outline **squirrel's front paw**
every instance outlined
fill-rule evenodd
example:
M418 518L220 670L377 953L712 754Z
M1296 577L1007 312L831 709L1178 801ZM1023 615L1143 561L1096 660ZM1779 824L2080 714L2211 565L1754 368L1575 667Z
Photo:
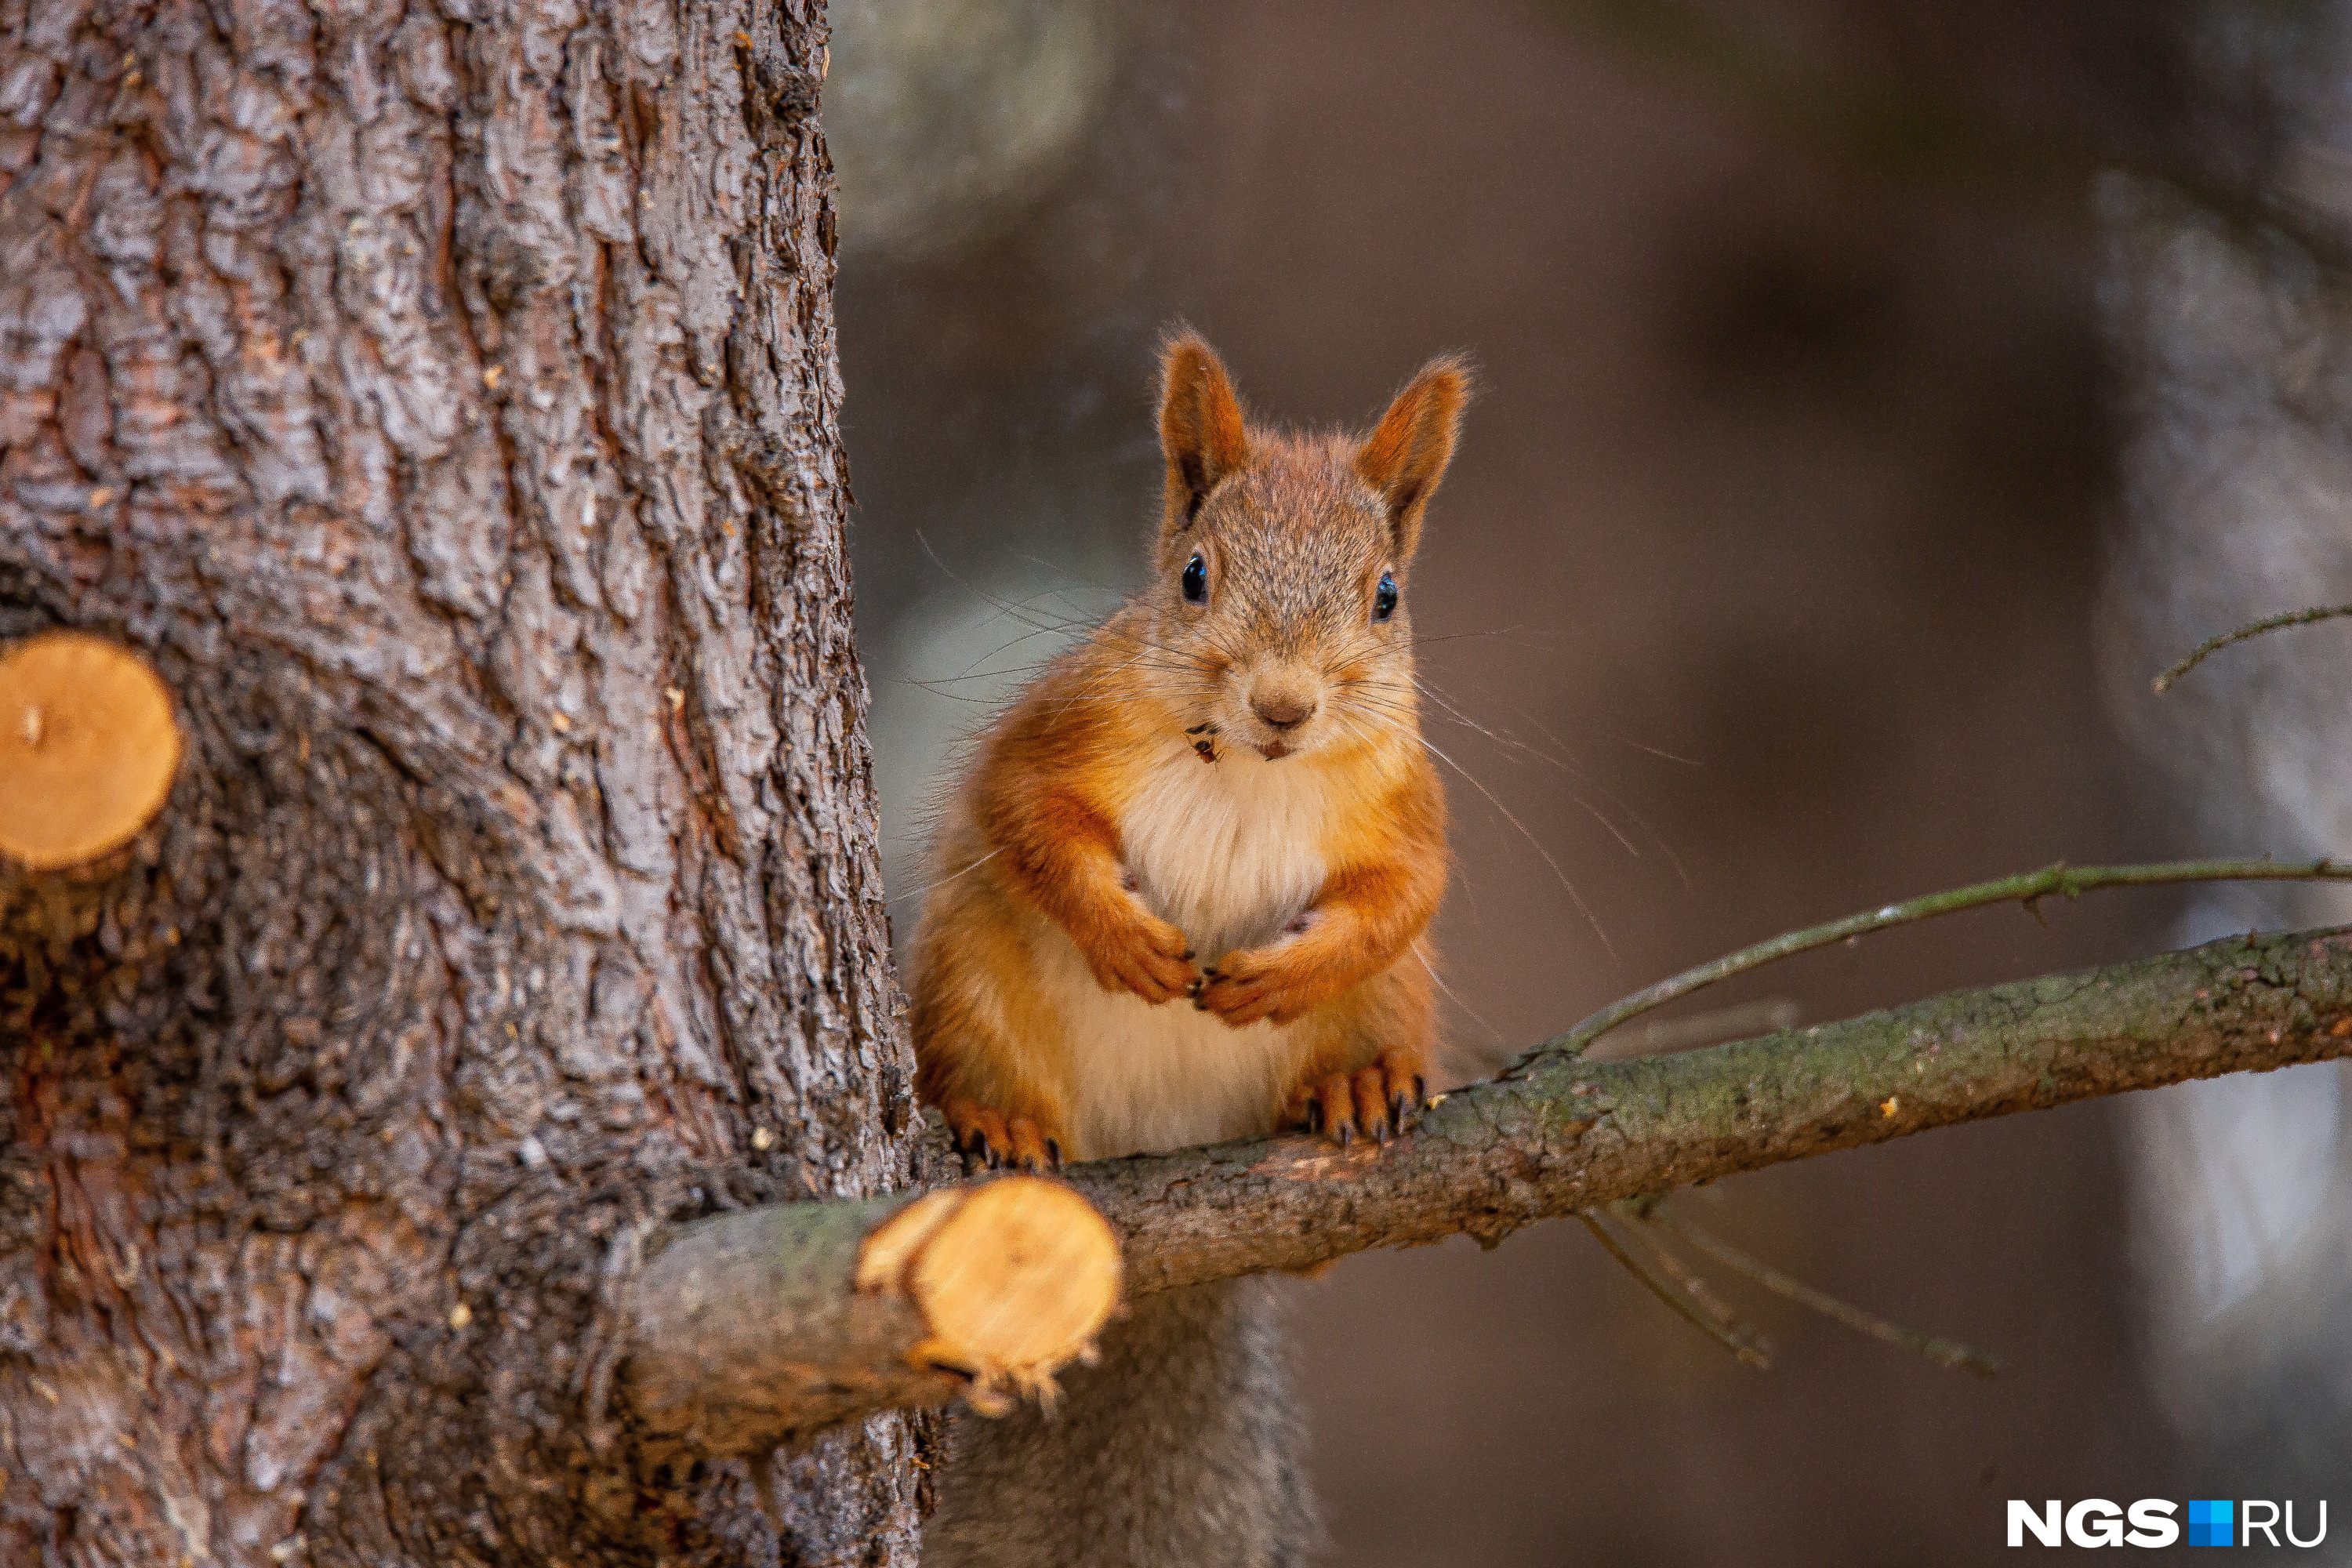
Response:
M1024 1169L1034 1172L1061 1169L1063 1155L1059 1140L1029 1117L1011 1116L971 1100L947 1100L940 1107L955 1146L965 1161L968 1175L979 1167Z
M1317 999L1308 993L1301 976L1282 952L1244 952L1228 954L1207 971L1193 995L1195 1007L1216 1014L1227 1025L1237 1027L1265 1019L1286 1025L1307 1010Z
M1081 945L1096 979L1107 990L1127 990L1156 1005L1190 993L1199 975L1190 945L1181 930L1168 922L1147 915L1100 932Z
M1426 1065L1417 1054L1395 1050L1385 1052L1373 1065L1351 1073L1336 1074L1297 1086L1285 1107L1286 1121L1297 1129L1326 1134L1344 1147L1359 1135L1384 1143L1404 1131L1428 1103Z

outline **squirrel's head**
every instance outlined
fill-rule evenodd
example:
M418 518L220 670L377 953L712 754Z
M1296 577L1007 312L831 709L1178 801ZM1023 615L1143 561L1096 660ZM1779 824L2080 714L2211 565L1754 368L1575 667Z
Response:
M1248 425L1225 369L1205 342L1187 332L1171 339L1164 353L1160 427L1167 468L1165 509L1157 537L1154 584L1144 594L1151 645L1139 655L1160 673L1152 684L1173 698L1216 752L1248 747L1269 760L1418 731L1412 655L1410 569L1428 506L1451 458L1469 384L1467 366L1451 356L1433 361L1398 395L1370 436L1288 434Z

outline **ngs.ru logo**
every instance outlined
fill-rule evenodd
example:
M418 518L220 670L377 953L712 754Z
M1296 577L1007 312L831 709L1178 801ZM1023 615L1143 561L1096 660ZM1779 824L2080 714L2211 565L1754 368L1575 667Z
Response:
M2038 1507L2013 1498L2007 1502L2007 1545L2022 1546L2029 1535L2041 1545L2168 1547L2179 1541L2179 1505L2168 1500L2141 1499L2124 1509L2106 1500L2087 1498L2065 1508L2055 1499ZM2296 1535L2294 1503L2256 1500L2196 1500L2187 1504L2187 1542L2192 1546L2250 1546L2258 1533L2270 1546L2287 1544L2306 1549L2323 1543L2327 1531L2327 1505L2324 1500L2316 1504L2316 1531L2307 1540Z

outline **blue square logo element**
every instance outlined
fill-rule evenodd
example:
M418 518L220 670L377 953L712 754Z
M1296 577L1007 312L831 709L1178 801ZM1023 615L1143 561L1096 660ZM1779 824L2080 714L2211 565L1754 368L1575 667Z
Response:
M2188 1544L2194 1546L2230 1546L2235 1544L2233 1537L2234 1503L2229 1500L2192 1500L2188 1506Z

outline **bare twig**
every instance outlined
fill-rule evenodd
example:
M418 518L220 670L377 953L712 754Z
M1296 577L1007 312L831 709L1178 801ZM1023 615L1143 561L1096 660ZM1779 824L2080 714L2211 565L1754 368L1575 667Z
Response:
M1579 1055L1596 1039L1635 1017L1729 978L1796 955L1876 931L1983 907L2018 901L2038 915L2038 900L2055 895L2072 900L2086 892L2108 889L2236 880L2352 880L2352 864L2326 859L2280 863L2267 858L2257 860L2221 859L2075 868L2061 862L2031 872L1888 905L1820 926L1790 932L1685 971L1613 1003L1536 1048L1503 1075L1508 1079L1527 1070L1530 1062L1546 1054Z
M2207 640L2181 660L2153 679L2153 691L2161 694L2210 655L2231 646L2275 631L2352 615L2352 605L2311 607L2266 617Z
M1811 1309L1854 1331L1912 1352L1946 1369L1967 1371L1985 1379L1997 1375L1998 1360L1984 1351L1902 1327L1835 1298L1746 1253L1669 1211L1661 1201L1635 1200L1617 1206L1633 1217L1665 1231L1766 1289Z
M1607 1214L1625 1224L1643 1257L1635 1258L1632 1249L1612 1245L1612 1236L1592 1210L1577 1215L1624 1268L1698 1326L1732 1354L1760 1373L1771 1372L1771 1345L1679 1258L1624 1204L1612 1204ZM1672 1293L1661 1288L1661 1278Z
M1638 1258L1607 1229L1596 1214L1586 1210L1576 1215L1601 1246L1624 1269L1661 1301L1745 1363L1763 1371L1771 1367L1768 1347L1748 1328L1696 1279L1661 1248L1648 1247L1649 1258Z

